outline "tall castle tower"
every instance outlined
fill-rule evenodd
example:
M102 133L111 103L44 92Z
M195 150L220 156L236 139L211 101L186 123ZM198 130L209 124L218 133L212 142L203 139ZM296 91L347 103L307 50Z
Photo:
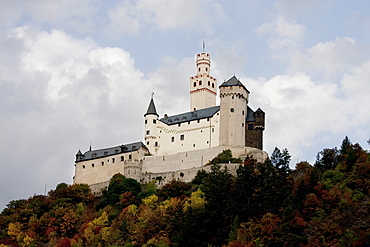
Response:
M158 131L157 125L159 115L158 114L154 103L153 96L152 97L148 107L147 111L144 115L145 119L145 144L146 146L152 154L156 154L159 148Z
M210 55L206 53L197 54L196 59L197 75L190 78L190 111L193 111L208 108L216 105L217 85L217 81L215 77L210 76L210 67L211 63L210 59Z
M220 123L219 146L245 146L245 127L247 111L247 106L249 98L249 92L241 82L234 76L220 86Z

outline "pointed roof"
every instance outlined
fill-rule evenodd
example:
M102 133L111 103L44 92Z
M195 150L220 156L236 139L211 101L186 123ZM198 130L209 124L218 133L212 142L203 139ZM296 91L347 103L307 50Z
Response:
M229 79L229 80L224 82L224 83L219 86L219 88L224 87L238 86L242 86L248 93L250 93L247 89L235 76L234 74L234 76Z
M144 116L145 117L147 115L156 115L158 118L159 116L157 113L153 98L154 97L152 97L146 113Z
M261 109L259 108L255 111L258 112L264 113L265 112Z

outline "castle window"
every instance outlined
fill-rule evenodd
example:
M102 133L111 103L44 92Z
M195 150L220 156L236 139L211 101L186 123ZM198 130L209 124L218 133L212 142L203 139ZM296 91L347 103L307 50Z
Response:
M92 167L94 167L94 164L92 164Z
M104 162L102 160L101 165L104 166Z
M107 155L109 153L106 151L105 150L104 155Z
M210 81L208 81L208 86L210 86Z
M147 118L145 121L145 124L147 124Z
M242 123L242 127L244 127L244 123Z
M130 153L129 158L130 159L132 159L132 155Z
M234 112L234 108L232 108L231 107L230 112Z
M158 142L155 142L155 146L158 147Z
M190 121L188 121L188 124L190 124Z
M179 128L181 125L181 123L179 123L178 126Z
M248 124L248 130L253 130L254 128L254 124Z
M112 158L112 163L115 163L115 158Z
M244 109L242 112L242 115L244 115Z
M207 72L208 70L207 66L206 68L205 68Z
M153 119L153 123L156 124L156 119Z
M196 87L196 82L194 82L193 86Z
M210 119L211 118L207 118L208 123Z
M147 130L146 133L148 136L150 134L150 130Z
M199 81L199 85L202 85L202 81Z
M200 71L202 69L200 68L197 70Z
M234 96L232 96L232 99L234 99Z
M260 117L262 115L259 113L257 113L257 117Z
M174 137L171 137L171 142L174 142Z
M184 140L184 135L180 135L180 140Z
M96 157L96 155L98 154L94 153L93 152L92 157Z
M121 156L121 161L124 161L124 156Z
M115 151L115 153L118 153L119 152L117 148Z
M199 120L198 118L197 123L200 123L200 119Z
M195 144L193 144L193 147L195 147Z
M82 168L85 169L85 165L83 165Z
M214 83L212 83L212 88L214 88Z
M214 128L212 128L212 132L214 132Z
M148 140L147 145L149 145L149 141Z

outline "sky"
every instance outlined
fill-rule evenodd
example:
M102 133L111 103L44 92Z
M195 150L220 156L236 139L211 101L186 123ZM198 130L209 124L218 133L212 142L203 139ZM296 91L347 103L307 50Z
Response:
M264 150L270 154L275 147L288 150L292 156L291 168L299 161L314 163L317 153L325 148L339 147L344 137L348 136L353 143L359 143L365 150L370 148L366 141L370 138L370 0L341 1L329 0L235 0L231 1L211 0L58 0L0 0L0 211L10 201L45 193L61 182L72 184L75 156L79 148L83 152L87 151L91 143L93 150L143 140L144 134L143 115L147 109L152 91L159 116L189 112L189 77L195 75L195 54L202 52L202 43L205 42L205 51L212 56L211 75L217 78L219 84L235 75L251 93L249 105L254 111L259 107L266 112L266 125L264 133Z

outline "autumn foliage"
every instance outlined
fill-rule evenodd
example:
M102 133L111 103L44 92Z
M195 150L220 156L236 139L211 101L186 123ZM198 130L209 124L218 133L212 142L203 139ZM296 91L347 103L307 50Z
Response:
M340 148L328 148L319 152L314 165L302 161L296 165L294 170L290 169L290 156L287 150L275 149L269 160L262 164L247 158L234 176L218 165L215 158L210 172L200 171L191 183L175 180L157 190L155 181L148 184L141 184L120 174L116 174L111 180L108 189L104 191L102 197L97 198L92 195L88 186L83 184L69 185L62 183L46 195L36 195L27 199L11 201L0 215L0 247L11 246L55 246L59 247L98 246L219 246L254 246L370 246L370 154L357 144L352 144L346 136ZM226 155L219 155L219 159Z

